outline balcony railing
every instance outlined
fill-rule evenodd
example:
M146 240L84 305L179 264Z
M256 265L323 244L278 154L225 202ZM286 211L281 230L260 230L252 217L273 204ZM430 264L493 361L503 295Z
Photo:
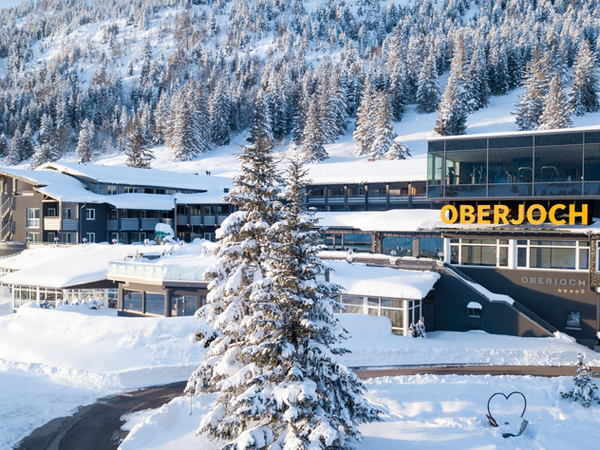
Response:
M50 231L60 231L61 229L61 220L59 217L53 216L47 216L45 217L44 218L44 229Z
M108 272L109 279L131 278L162 281L166 280L171 281L189 281L202 282L202 275L207 268L203 266L180 266L158 265L152 263L132 262L121 262L113 261L108 263Z
M78 219L63 219L62 222L62 230L65 231L78 231Z
M158 218L142 218L141 221L141 229L144 230L155 230L156 224L160 222Z
M122 218L121 221L121 230L126 231L136 231L140 229L140 225L139 220L138 218Z

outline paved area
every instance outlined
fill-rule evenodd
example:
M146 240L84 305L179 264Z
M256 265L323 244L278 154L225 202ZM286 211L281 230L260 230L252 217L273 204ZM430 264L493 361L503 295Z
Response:
M37 429L14 448L16 450L115 450L128 433L120 429L123 423L120 419L125 414L146 409L157 408L174 398L181 395L186 384L184 381L172 384L135 391L103 399L91 405L83 407L72 416L55 419ZM573 376L577 373L575 367L523 366L479 366L426 366L392 367L376 369L354 369L358 376L363 379L378 377L426 374L449 375L453 374L464 375L527 375L544 377ZM600 368L593 368L596 372L600 372Z

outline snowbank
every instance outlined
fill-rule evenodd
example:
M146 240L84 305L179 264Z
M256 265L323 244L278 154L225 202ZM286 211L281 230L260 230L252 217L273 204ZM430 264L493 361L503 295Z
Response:
M381 409L383 422L363 425L359 428L364 436L363 442L355 446L356 450L438 449L515 449L524 448L532 450L553 449L596 448L600 437L600 406L593 406L588 410L573 402L561 399L559 393L570 385L571 377L549 378L502 376L426 376L389 377L366 380L367 398ZM201 448L205 450L215 450L220 446L203 435L194 435L202 416L214 401L214 397L202 395L195 399L192 416L188 414L189 402L186 397L177 398L159 409L139 412L127 417L128 423L123 427L131 431L119 448L123 450L168 450L178 448ZM524 416L530 423L521 437L504 439L498 429L489 425L486 416L487 399L495 392L509 393L517 390L522 391L527 397L527 409ZM506 403L499 404L496 417L500 411L509 421L519 417L522 405Z

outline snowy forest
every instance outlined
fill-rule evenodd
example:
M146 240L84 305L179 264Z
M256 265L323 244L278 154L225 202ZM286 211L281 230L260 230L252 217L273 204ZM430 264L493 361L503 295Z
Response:
M469 114L488 105L490 96L501 96L522 85L525 91L513 108L519 130L548 129L571 126L571 116L599 110L596 67L599 61L600 5L594 0L404 0L397 1L353 0L305 1L301 0L40 0L0 11L0 126L0 155L9 165L27 162L34 168L74 150L82 164L105 152L126 152L128 165L149 168L154 146L167 145L174 161L190 160L230 141L231 135L257 125L267 130L275 140L293 140L313 162L328 158L324 146L348 132L348 124L355 119L355 155L395 159L409 156L408 148L394 140L393 121L400 121L408 105L414 104L420 114L438 113L435 131L442 135L464 134Z

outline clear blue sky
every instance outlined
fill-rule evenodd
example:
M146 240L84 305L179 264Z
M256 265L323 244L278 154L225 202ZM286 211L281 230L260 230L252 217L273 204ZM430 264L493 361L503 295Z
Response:
M0 8L6 8L10 7L15 6L23 2L25 0L0 0Z

